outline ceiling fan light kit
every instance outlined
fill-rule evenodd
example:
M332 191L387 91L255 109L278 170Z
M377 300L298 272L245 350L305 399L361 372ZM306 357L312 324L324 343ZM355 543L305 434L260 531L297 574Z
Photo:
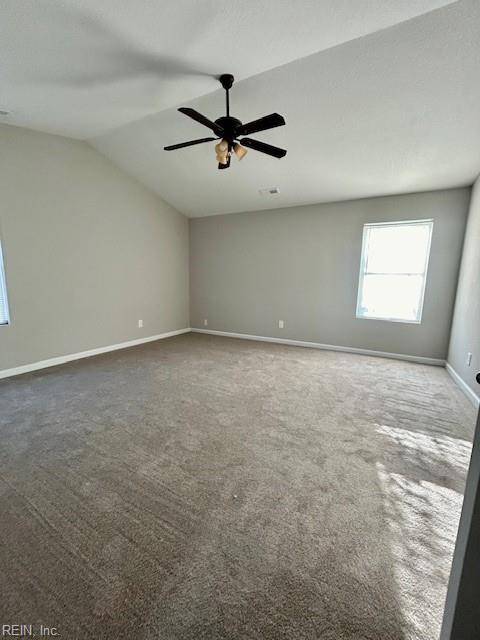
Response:
M247 137L239 138L239 136L245 136L262 131L285 125L285 119L277 113L273 113L251 122L244 124L238 119L230 115L229 91L233 84L235 78L230 74L223 74L218 78L226 93L226 115L212 121L197 111L187 107L181 107L177 110L210 129L216 136L189 141L164 147L164 150L170 151L211 141L221 140L215 147L218 169L225 169L229 167L232 153L240 160L247 154L247 148L278 158L284 157L288 153L284 149Z
M216 158L219 164L227 165L227 159L229 152L228 142L226 140L222 139L220 143L218 143L215 147L216 154Z
M239 143L235 143L233 149L234 152L239 161L240 160L247 154L248 150L244 147Z

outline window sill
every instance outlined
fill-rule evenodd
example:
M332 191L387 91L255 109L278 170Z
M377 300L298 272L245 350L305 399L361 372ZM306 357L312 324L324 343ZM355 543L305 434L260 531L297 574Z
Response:
M364 316L356 315L356 319L365 320L373 320L387 322L407 324L413 324L420 325L422 320L412 320L404 319L386 318L382 317Z

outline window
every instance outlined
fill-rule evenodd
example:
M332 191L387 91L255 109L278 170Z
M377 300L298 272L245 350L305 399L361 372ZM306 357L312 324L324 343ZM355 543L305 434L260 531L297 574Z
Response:
M9 319L7 297L5 275L3 264L2 250L0 244L0 325L7 324L9 323Z
M357 307L357 317L416 323L421 322L425 286L433 224L433 220L414 221L374 224L368 224L364 226Z

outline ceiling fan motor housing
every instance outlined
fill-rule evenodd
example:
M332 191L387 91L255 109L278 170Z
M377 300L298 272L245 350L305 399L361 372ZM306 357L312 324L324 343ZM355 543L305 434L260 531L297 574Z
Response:
M215 123L222 127L224 131L223 138L228 142L230 146L233 145L234 140L237 136L236 132L243 123L239 120L231 116L223 116L214 121Z

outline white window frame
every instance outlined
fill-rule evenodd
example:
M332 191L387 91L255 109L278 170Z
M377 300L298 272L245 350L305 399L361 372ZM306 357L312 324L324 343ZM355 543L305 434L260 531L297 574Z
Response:
M0 327L4 327L9 325L10 321L9 306L7 292L6 278L2 250L1 241L0 244L0 289L3 295L3 299L5 302L5 310L6 322L0 323Z
M368 223L364 224L363 231L361 255L359 279L357 295L356 318L363 320L372 320L413 324L421 324L422 320L425 292L430 258L430 254L434 220L432 219L420 219L416 220L406 220L376 223ZM397 275L419 275L423 276L423 280L417 316L414 320L391 317L387 318L360 314L364 276L368 275L365 270L367 255L367 244L368 230L373 227L383 227L407 225L413 225L415 224L428 224L429 228L429 234L424 271L417 273L406 273Z

